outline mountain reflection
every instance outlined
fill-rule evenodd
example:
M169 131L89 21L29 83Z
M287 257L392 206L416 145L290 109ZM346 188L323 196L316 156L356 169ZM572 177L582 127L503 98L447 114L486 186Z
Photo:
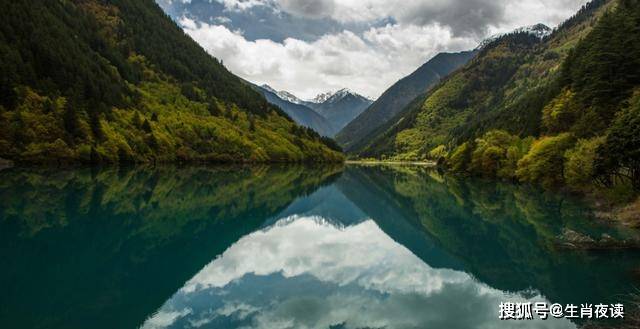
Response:
M197 271L241 237L259 228L266 219L276 215L297 198L313 192L320 186L331 183L342 168L288 166L284 167L196 167L180 168L170 167L146 168L45 170L41 169L16 169L0 172L0 257L3 269L0 274L3 292L0 296L0 317L6 328L135 328Z
M139 167L115 169L73 169L67 170L13 169L0 172L0 258L3 262L0 317L9 327L34 328L196 328L383 328L503 328L528 326L538 328L573 328L576 324L565 320L518 322L498 322L497 309L499 302L531 300L566 304L619 302L638 285L629 273L638 268L640 254L622 251L582 252L557 249L557 236L566 228L597 238L603 233L624 238L633 232L598 224L581 203L570 198L524 186L444 176L422 167L349 166L345 167L261 166L257 167Z
M501 301L542 301L542 297L507 294L478 282L465 272L430 267L405 248L391 239L371 219L349 227L337 227L319 217L289 217L264 230L247 235L234 244L218 258L206 266L180 289L161 309L145 322L142 328L185 328L190 327L213 328L227 327L276 328L329 328L335 326L346 328L466 328L477 327L492 328L500 325L495 308ZM522 323L512 323L510 327L527 328L574 328L573 324L567 320L554 319L545 322L541 320Z

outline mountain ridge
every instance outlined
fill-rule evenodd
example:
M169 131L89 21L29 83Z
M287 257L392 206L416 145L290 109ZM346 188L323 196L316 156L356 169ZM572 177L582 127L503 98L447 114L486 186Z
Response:
M336 135L336 139L347 152L355 152L365 147L375 130L396 115L418 95L427 91L427 89L471 59L475 54L475 50L456 53L440 53L432 58L409 75L401 79L390 87L365 111L347 125Z
M20 162L97 163L136 162L245 162L342 161L334 143L312 131L295 125L280 109L270 104L184 33L153 0L121 0L105 2L96 0L74 0L70 1L37 0L26 3L4 1L0 31L0 97L0 157Z
M278 91L265 84L261 86L252 85L264 95L268 102L279 107L281 109L292 119L297 123L301 125L312 129L322 136L330 137L333 130L331 123L324 117L312 109L304 105L304 102L300 100L295 96L285 91ZM295 103L296 99L300 103Z
M373 101L348 89L344 88L333 93L322 94L326 99L321 103L316 104L313 109L332 123L332 137L334 136L363 112L373 103Z
M288 91L277 91L273 88L265 84L259 87L254 85L256 88L260 88L267 98L269 102L281 108L298 123L311 128L323 136L332 137L341 129L369 106L372 102L370 99L355 92L347 88L343 88L334 92L321 93L313 99L309 101L302 100ZM325 120L320 120L308 111L313 112Z
M417 98L398 115L378 130L379 134L357 156L399 160L434 160L453 172L539 184L548 187L565 187L574 191L588 193L608 193L629 201L640 189L640 114L640 39L636 29L640 24L640 0L593 0L547 36L542 38L523 29L504 35L483 47L471 62L445 79L427 93Z

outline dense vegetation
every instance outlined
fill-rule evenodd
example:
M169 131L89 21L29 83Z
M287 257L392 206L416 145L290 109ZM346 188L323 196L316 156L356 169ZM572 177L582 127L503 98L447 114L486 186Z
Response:
M61 1L57 0L15 1L2 0L0 35L0 139L0 157L18 161L35 162L201 161L334 161L342 159L334 144L310 130L296 126L280 109L267 103L264 98L232 74L181 31L152 0L116 0L108 1L86 0Z
M382 126L396 115L416 97L424 93L442 79L468 62L476 54L475 50L457 53L441 53L437 55L408 76L398 81L383 93L369 108L346 126L336 136L336 140L349 152L360 152L375 135L378 128Z
M617 196L631 196L640 189L640 0L615 1L595 1L586 6L575 16L559 27L552 35L541 40L524 33L506 35L488 45L467 67L451 76L432 91L409 106L360 156L402 159L437 159L452 171L542 184L546 186L568 186L577 191L588 191L596 187L611 187Z

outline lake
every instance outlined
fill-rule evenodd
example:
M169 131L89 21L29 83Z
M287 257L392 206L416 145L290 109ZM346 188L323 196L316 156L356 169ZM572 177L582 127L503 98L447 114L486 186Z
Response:
M598 223L580 200L531 187L478 179L450 177L421 166L347 166L147 167L62 169L16 168L0 171L0 317L3 328L480 328L576 328L582 321L563 318L523 321L501 321L498 316L500 302L539 302L569 304L626 302L639 285L640 253L620 250L584 251L562 248L558 238L568 229L596 239L606 234L619 239L635 236L635 232Z

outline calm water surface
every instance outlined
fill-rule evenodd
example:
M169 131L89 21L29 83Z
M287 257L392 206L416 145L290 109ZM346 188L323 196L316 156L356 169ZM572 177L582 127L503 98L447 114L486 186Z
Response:
M454 179L422 167L286 167L143 167L112 169L13 169L0 171L0 322L2 328L534 328L576 328L580 322L563 319L511 322L498 321L499 302L539 301L567 304L623 302L639 283L632 274L640 267L639 253L622 251L590 252L565 250L557 247L557 236L567 228L597 238L604 233L623 238L635 233L598 224L580 201L528 187L471 179Z

